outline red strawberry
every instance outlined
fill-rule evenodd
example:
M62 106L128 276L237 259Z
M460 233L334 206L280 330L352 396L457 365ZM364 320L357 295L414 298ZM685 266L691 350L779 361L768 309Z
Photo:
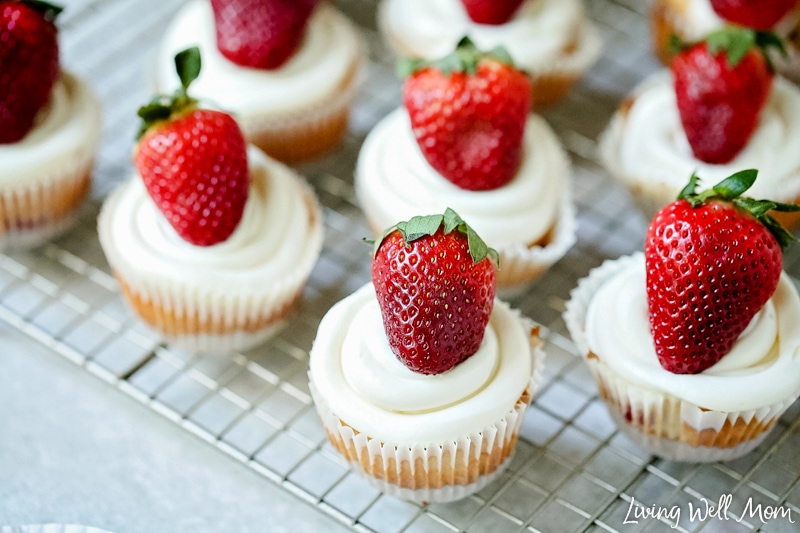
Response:
M304 38L308 21L319 0L211 0L216 24L217 45L220 52L231 61L242 66L264 69L276 69L286 62L294 53Z
M710 34L706 40L680 52L673 60L671 65L678 108L685 133L695 156L706 163L723 164L732 160L747 144L758 124L760 113L768 98L771 90L774 74L762 51L756 45L757 35L753 31L735 27L729 27Z
M648 230L645 243L646 281L651 330L660 364L669 372L685 374L699 373L713 365L728 352L754 316L775 292L782 269L782 248L793 238L766 211L798 211L800 207L740 197L754 182L758 171L746 170L731 176L707 191L695 193L698 177L694 175L677 200L657 213Z
M170 100L159 96L150 104L139 109L139 115L144 120L134 162L148 192L174 229L182 238L195 245L209 246L226 240L236 228L242 216L248 195L249 175L245 140L238 125L231 116L223 112L197 108L197 101L185 94L188 87L200 72L200 57L198 48L192 48L176 55L176 64L183 85Z
M461 0L471 20L477 23L482 24L498 25L509 21L517 10L524 0Z
M415 137L424 156L431 166L447 179L462 188L472 190L485 190L497 188L509 182L515 175L521 163L523 152L523 139L526 121L530 109L531 87L526 75L513 67L511 59L504 50L498 49L488 53L480 53L472 43L464 39L453 54L432 63L422 60L409 60L400 69L410 74L403 87L403 101L408 112Z
M486 246L477 234L450 208L442 215L414 217L389 229L376 241L372 269L372 278L390 347L397 357L413 371L425 374L441 374L474 354L479 348L492 310L496 287L497 253Z
M44 2L32 0L0 2L0 144L17 142L31 130L38 111L48 102L53 87L60 73L57 29L53 22L62 9Z
M797 4L797 0L710 0L711 6L720 17L730 22L758 30L769 31Z

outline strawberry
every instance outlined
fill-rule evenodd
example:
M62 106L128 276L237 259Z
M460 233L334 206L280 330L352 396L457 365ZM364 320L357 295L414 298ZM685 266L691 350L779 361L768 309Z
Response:
M645 242L646 282L650 323L657 356L662 367L673 373L690 374L699 373L713 365L728 352L754 316L775 292L782 269L782 249L793 237L766 212L800 210L799 206L740 197L756 180L757 170L746 170L732 175L707 191L696 193L697 175L693 176L676 201L668 205L656 214L648 229Z
M57 31L53 21L63 9L41 1L0 1L0 144L14 143L20 140L32 129L37 113L49 100L52 89L60 73Z
M464 7L472 21L481 24L498 25L509 21L517 10L524 0L462 0Z
M474 231L449 207L443 215L419 216L391 227L376 241L372 266L372 277L389 345L396 356L411 370L425 374L440 374L450 369L474 354L479 348L492 310L496 288L497 252L488 247Z
M514 177L521 163L523 152L523 139L526 121L530 109L531 87L526 75L513 67L511 57L501 48L488 53L479 52L466 37L459 44L455 52L438 61L408 60L401 64L401 73L409 74L403 86L403 98L418 145L429 164L444 177L459 187L470 190L490 190L506 184Z
M680 52L671 63L678 109L684 130L694 155L706 163L723 164L732 160L747 144L758 124L760 113L770 95L774 73L762 50L767 45L778 45L777 38L742 28L730 26L710 34L705 40Z
M236 228L242 216L248 195L249 175L245 140L239 126L229 114L219 111L198 108L198 102L187 95L187 89L200 72L200 57L198 48L191 48L178 54L174 59L182 85L172 97L157 96L150 104L139 109L139 115L143 120L139 141L134 156L134 163L150 196L174 229L185 240L197 246L209 246L226 240Z
M216 26L217 45L220 52L232 62L242 66L263 69L277 69L287 61L298 48L304 37L308 21L319 0L211 0Z
M797 4L797 0L710 0L711 8L722 18L730 22L753 29L765 31L770 30Z

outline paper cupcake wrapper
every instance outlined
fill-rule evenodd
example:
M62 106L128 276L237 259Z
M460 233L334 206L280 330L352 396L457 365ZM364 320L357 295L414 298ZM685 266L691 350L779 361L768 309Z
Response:
M521 244L499 249L500 267L497 274L498 296L504 299L517 295L525 289L529 284L537 279L566 254L576 241L576 216L569 186L566 186L565 192L560 201L559 216L552 231L552 240L545 246L528 246Z
M0 249L33 247L70 228L75 222L75 214L84 201L91 187L91 178L95 155L98 148L98 142L87 142L82 151L76 154L69 165L58 170L17 185L0 186Z
M103 245L104 251L130 307L155 331L165 340L185 349L198 352L226 352L246 349L262 342L278 330L297 299L302 296L302 290L319 254L323 237L322 214L314 193L301 177L295 177L297 186L301 187L307 208L314 221L314 232L304 244L305 252L294 268L279 280L274 278L264 279L261 287L232 287L223 291L210 280L202 284L187 278L179 279L163 278L151 272L137 271L135 258L122 256L115 246ZM110 227L116 196L122 192L122 187L105 202L99 217L98 226L101 244L111 242Z
M489 426L451 440L421 444L382 441L359 432L337 417L310 381L310 389L322 423L331 442L345 457L351 469L382 492L417 503L448 502L463 498L483 488L507 467L518 438L534 385L529 386L507 415Z
M484 488L507 468L513 453L527 409L541 381L545 355L538 341L534 341L532 348L533 369L529 384L506 415L492 424L442 442L416 443L382 441L360 432L340 419L314 387L313 377L309 374L309 388L318 413L331 443L346 459L351 469L374 487L389 495L418 503L449 502L464 498Z
M246 138L270 155L282 161L293 162L312 158L322 154L341 140L347 131L350 107L364 80L365 54L362 46L353 60L349 72L340 86L322 100L302 109L279 113L240 115L235 115Z
M755 409L729 412L709 410L661 391L634 384L611 368L590 351L584 329L587 309L594 294L605 282L630 263L641 261L641 252L633 255L606 261L578 283L571 293L563 317L571 337L579 352L585 359L596 381L600 395L606 402L610 412L626 435L633 435L632 440L652 453L672 460L691 461L709 461L724 460L746 454L761 442L780 416L795 401L794 397Z

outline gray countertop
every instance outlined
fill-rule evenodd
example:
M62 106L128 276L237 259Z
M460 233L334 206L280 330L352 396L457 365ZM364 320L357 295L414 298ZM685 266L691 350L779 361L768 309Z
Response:
M163 532L336 531L344 528L271 482L78 367L0 322L0 526L55 522L91 525L118 533Z

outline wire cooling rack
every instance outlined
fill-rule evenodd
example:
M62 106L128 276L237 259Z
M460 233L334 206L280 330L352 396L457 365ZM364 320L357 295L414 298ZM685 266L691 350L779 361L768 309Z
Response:
M605 53L564 104L544 114L566 145L574 165L574 194L578 208L578 242L568 255L512 304L545 326L547 359L545 379L526 418L511 467L497 481L475 495L455 503L420 506L380 494L350 472L326 439L311 402L306 376L307 357L319 320L330 306L369 280L369 251L360 240L369 232L353 197L352 174L359 147L371 125L399 104L399 82L393 75L393 63L374 28L374 1L346 0L336 4L360 26L371 54L366 80L353 113L350 134L336 153L301 168L325 205L326 244L289 326L270 342L249 352L227 356L198 356L163 345L125 309L98 242L94 224L101 198L131 173L130 150L136 126L135 109L149 98L148 71L159 36L182 0L67 0L61 23L63 64L92 83L105 105L104 141L97 165L93 201L86 206L74 231L35 251L0 256L0 318L249 467L322 512L359 531L393 532L504 531L558 532L575 531L787 532L800 530L800 402L791 407L765 442L754 452L739 460L707 465L673 463L648 456L619 434L567 335L560 316L565 299L577 280L604 260L641 249L646 223L631 206L629 195L606 176L595 160L595 140L626 92L657 66L649 50L646 3L639 0L586 0L587 9L604 35ZM689 516L689 506L704 509L704 500L714 504L731 495L728 518ZM764 522L746 511L748 502L783 510L783 515ZM786 256L786 270L800 277L799 246ZM681 517L641 518L642 511L671 510L681 508Z

